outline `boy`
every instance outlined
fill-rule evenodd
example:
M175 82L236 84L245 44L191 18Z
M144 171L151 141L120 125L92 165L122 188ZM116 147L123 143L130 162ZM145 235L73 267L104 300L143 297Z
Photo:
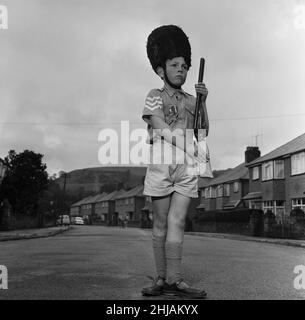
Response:
M149 164L147 169L143 194L151 196L154 216L152 239L157 276L153 286L142 289L142 295L157 296L163 294L174 295L194 299L203 299L207 296L205 291L193 288L183 281L181 273L181 266L185 219L191 198L198 198L198 176L189 174L187 163L178 163ZM164 82L163 89L152 89L147 96L142 118L148 124L149 140L151 151L156 150L155 145L163 143L166 147L170 146L173 150L177 147L192 157L193 140L189 140L185 138L186 129L193 129L196 98L182 90L182 85L186 82L187 73L191 65L191 48L187 37L179 26L167 25L154 29L147 39L147 54L153 69ZM209 126L205 102L208 92L203 83L199 83L195 86L196 92L202 94L202 100L204 111L204 127L208 133ZM205 153L195 144L197 160L205 161ZM180 130L180 135L174 135L173 130ZM168 129L161 132L155 129Z

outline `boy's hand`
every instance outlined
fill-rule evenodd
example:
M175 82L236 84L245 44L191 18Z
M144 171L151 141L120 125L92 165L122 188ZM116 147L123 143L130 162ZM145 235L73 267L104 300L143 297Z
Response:
M197 94L201 94L202 96L202 101L205 102L208 94L208 91L204 83L197 83L199 84L195 84L196 95Z
M194 159L200 163L206 163L208 156L206 148L205 148L200 144L202 143L194 142Z

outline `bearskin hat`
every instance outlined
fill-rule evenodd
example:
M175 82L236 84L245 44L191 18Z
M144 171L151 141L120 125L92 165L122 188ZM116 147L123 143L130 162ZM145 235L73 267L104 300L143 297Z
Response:
M165 67L165 63L167 59L171 59L175 57L184 57L186 63L189 69L191 66L191 49L190 44L188 38L181 28L177 26L173 25L164 25L153 30L149 36L147 40L147 55L154 71L157 73L158 66Z

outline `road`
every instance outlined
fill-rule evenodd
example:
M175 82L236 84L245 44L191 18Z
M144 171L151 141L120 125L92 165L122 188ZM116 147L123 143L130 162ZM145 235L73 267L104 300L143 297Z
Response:
M149 299L141 297L141 287L148 285L151 281L146 277L154 274L154 269L151 242L151 231L134 228L121 229L96 226L74 226L73 229L59 235L47 238L0 242L0 265L5 265L8 270L8 290L0 290L0 299L100 299L104 300L115 299L124 299L128 300ZM183 272L187 281L199 288L205 288L211 300L224 299L305 299L305 289L298 290L294 289L293 282L296 276L293 272L295 265L305 265L305 249L273 244L185 235L183 262Z

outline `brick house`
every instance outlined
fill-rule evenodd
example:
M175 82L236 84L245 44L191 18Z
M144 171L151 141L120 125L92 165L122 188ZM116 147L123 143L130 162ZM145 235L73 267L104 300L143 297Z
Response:
M144 185L140 185L136 187L119 195L114 197L115 201L115 209L118 214L118 218L122 221L126 219L129 221L129 225L140 226L141 222L141 210L145 204L145 196L143 195L143 191Z
M243 197L249 193L249 176L248 169L246 165L261 155L258 147L247 147L245 154L245 162L232 169L228 169L222 174L215 178L205 180L200 182L199 186L201 199L201 203L197 208L198 211L208 211L217 210L234 209L240 207L244 207Z
M95 215L99 221L108 225L115 226L119 225L118 224L118 213L116 212L115 203L115 197L125 192L126 191L122 189L120 190L116 190L97 199L96 198L96 202L94 212Z
M243 199L249 202L249 208L259 208L266 212L269 208L276 216L277 220L283 219L289 215L292 209L296 208L300 208L305 212L305 133L296 138L247 164L249 171L249 192Z
M70 215L71 217L82 216L81 208L83 204L84 203L89 200L93 196L89 196L85 198L78 201L70 206Z
M141 227L144 228L151 228L153 224L153 214L152 201L150 196L145 196L144 208L141 208Z
M89 223L91 223L95 220L94 211L96 201L100 196L101 198L101 194L96 194L98 195L90 196L82 201L80 209L80 213L83 218L88 220Z

